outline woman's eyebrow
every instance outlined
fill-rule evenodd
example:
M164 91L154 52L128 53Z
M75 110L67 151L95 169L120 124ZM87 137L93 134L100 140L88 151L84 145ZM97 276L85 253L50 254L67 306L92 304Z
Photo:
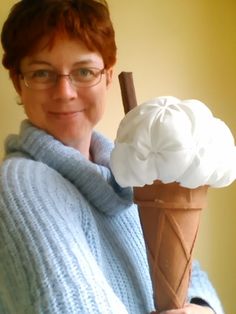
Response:
M86 60L81 60L74 63L73 66L80 66L91 65L95 65L97 66L98 64L95 60L91 59L84 59Z
M83 66L92 64L97 65L98 65L96 61L92 59L83 59L85 60L80 60L75 62L74 64L73 62L73 66ZM54 65L49 62L42 60L38 60L34 59L36 60L31 60L28 64L29 66L34 65L45 65L53 67L53 66Z
M52 66L52 64L46 61L40 60L33 60L29 62L28 65L45 65Z

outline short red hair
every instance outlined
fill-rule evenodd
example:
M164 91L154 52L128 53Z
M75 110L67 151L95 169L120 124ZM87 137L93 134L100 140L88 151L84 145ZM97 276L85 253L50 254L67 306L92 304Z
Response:
M52 46L54 38L57 34L64 33L73 39L77 38L85 43L89 50L99 52L103 58L104 64L107 69L113 66L116 61L116 50L115 35L106 0L22 0L13 6L9 15L3 26L1 36L1 40L4 52L2 63L5 68L9 70L12 78L20 71L19 66L22 59L34 51L39 41L46 35L50 38L48 44Z

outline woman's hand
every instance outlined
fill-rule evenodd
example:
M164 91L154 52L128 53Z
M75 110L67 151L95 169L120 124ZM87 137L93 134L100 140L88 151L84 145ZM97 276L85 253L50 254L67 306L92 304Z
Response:
M183 307L185 308L175 310L171 310L159 312L153 312L150 314L215 314L215 313L210 307L197 305L195 304L187 304Z

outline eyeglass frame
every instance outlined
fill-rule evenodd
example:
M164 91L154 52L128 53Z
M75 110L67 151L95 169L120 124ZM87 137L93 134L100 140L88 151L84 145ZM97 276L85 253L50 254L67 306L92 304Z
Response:
M105 75L106 70L105 68L101 69L94 67L81 67L71 71L70 73L66 74L62 74L58 72L55 70L44 69L32 70L34 71L19 72L20 78L24 81L24 85L28 88L32 90L46 90L56 86L56 85L61 77L68 77L70 83L73 87L78 88L87 88L92 87L97 85L101 82L102 76L104 73ZM32 83L32 77L31 79L31 83L29 83L30 79L31 78L26 78L26 75L32 74L37 72L40 71L44 71L49 72L55 74L55 76L51 82L45 83L36 83L37 84L42 84L42 86L45 84L46 86L42 88L35 88L31 87ZM80 70L94 70L98 71L94 76L95 82L91 81L91 82L88 81L80 82L81 81L75 82L71 76L72 73ZM96 81L97 77L99 79ZM82 84L84 83L85 85Z

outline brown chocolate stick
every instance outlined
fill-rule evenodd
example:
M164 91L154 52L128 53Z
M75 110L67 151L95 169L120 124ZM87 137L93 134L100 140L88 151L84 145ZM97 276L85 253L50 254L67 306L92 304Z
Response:
M124 108L125 114L126 114L132 109L137 106L137 102L136 97L135 90L133 82L132 72L122 72L118 75L121 90L121 94Z

